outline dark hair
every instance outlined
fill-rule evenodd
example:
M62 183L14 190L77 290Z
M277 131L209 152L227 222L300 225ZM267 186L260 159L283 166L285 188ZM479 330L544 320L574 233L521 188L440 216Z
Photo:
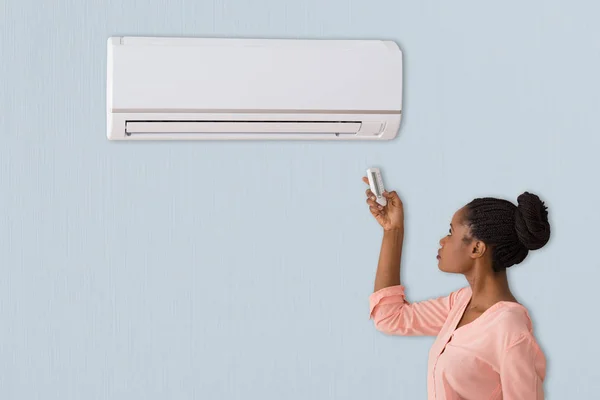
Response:
M493 271L500 271L522 262L528 254L529 250L536 250L542 248L548 241L550 237L550 229L547 208L537 195L525 192L518 197L518 207L506 200L488 197L475 199L466 206L465 222L470 228L474 239L481 240L492 248Z

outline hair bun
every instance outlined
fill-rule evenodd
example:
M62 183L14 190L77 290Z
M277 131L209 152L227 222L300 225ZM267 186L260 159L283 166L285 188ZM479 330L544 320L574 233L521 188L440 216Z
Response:
M536 250L542 248L548 241L550 237L550 225L549 225L547 208L542 200L537 195L527 192L525 192L518 197L518 204L515 216L515 226L518 237L521 243L529 250Z

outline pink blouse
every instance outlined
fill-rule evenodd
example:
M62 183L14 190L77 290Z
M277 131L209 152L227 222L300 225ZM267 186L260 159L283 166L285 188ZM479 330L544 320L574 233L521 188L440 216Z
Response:
M370 316L377 329L387 334L411 336L419 335L438 336L429 353L427 390L429 400L452 400L456 399L477 400L540 400L544 398L543 385L546 369L546 360L533 334L532 324L525 306L512 302L498 302L473 321L456 329L472 294L470 287L465 287L446 296L411 304L405 300L404 286L399 285L381 289L370 296Z

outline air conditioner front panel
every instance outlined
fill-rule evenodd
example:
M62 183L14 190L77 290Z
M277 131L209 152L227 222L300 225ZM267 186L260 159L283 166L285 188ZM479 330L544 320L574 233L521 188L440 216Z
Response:
M263 112L267 110L282 110L286 112L312 112L321 113L344 112L356 113L373 112L400 112L402 96L402 55L398 48L382 41L321 40L163 39L124 37L109 46L111 66L111 109L115 112L181 110L195 111L240 110L251 112Z

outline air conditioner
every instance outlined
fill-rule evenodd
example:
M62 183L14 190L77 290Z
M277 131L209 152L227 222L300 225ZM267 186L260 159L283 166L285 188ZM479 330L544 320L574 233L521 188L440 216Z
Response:
M402 106L402 52L394 42L375 40L226 39L191 38L113 37L108 39L107 69L107 135L110 140L253 140L267 139L300 140L387 140L395 138L400 125Z

